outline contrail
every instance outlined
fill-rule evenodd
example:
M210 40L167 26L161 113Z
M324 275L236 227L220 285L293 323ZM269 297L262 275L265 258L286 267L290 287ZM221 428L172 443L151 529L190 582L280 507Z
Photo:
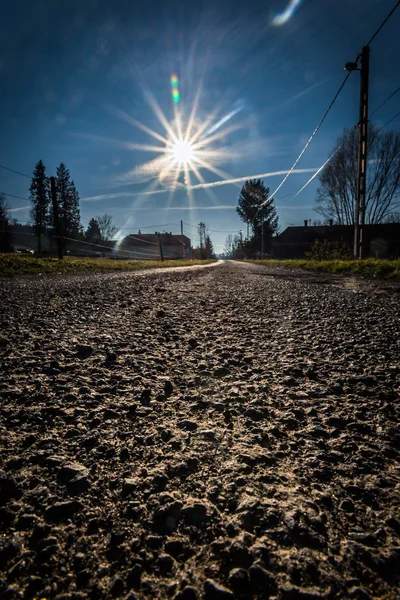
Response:
M202 137L206 137L210 135L210 134L214 132L225 123L239 112L245 107L242 103L240 106L239 106L235 109L222 118L203 135Z
M249 176L226 180L223 180L215 182L202 184L198 184L191 186L191 189L200 189L213 187L217 187L225 185L234 184L238 183L252 179L258 179L276 176L285 175L290 171L286 170L281 170L283 171L278 171ZM296 169L291 172L293 173L313 173L318 169L312 168L308 168L306 169Z
M293 199L299 195L324 168L335 155L339 149L339 148L335 150L335 151L325 162L312 176L302 187L289 201L293 200Z
M107 194L89 197L81 198L82 201L92 201L125 197L130 197L146 195L150 195L168 193L177 189L191 190L218 187L225 185L231 185L252 179L258 179L276 176L285 175L290 171L287 170L271 172L255 175L246 176L233 179L227 179L209 183L201 183L199 184L186 186L180 185L176 188L169 188L152 191L136 192L132 193L128 192L124 192L112 194ZM309 168L305 169L295 169L290 172L299 174L306 173L313 173L318 170L315 168Z

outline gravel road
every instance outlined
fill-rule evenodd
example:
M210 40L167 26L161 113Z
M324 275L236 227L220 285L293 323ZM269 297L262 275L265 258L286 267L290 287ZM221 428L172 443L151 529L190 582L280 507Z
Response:
M382 294L369 284L235 263L223 263L213 268L162 273L93 274L0 280L0 340L1 374L0 403L0 597L5 598L69 599L102 598L209 600L241 598L290 600L400 598L400 436L399 427L400 333L398 289Z

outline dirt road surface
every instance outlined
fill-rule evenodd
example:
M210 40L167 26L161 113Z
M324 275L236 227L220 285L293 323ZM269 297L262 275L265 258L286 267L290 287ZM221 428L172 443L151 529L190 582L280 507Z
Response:
M224 263L212 268L140 275L129 273L24 278L0 281L0 339L1 371L0 406L0 597L5 598L69 599L104 598L205 600L242 598L292 600L398 598L400 583L400 450L399 413L400 348L399 293L377 293L376 286L249 265Z

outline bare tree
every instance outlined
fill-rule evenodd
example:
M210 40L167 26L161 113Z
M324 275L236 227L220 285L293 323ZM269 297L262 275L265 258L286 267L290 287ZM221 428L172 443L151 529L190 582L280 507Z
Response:
M226 238L223 253L229 256L231 256L233 255L234 245L234 239L232 234L229 234Z
M400 212L395 212L387 214L384 220L385 223L400 223Z
M379 132L372 124L369 132L365 223L381 223L400 206L400 131ZM354 129L346 129L338 139L334 148L335 154L320 176L320 186L317 191L316 205L315 210L326 219L331 219L340 224L354 224L357 177L358 145L358 131Z
M105 214L104 215L95 217L97 222L100 230L101 239L105 241L111 240L118 230L118 228L112 224L112 216Z

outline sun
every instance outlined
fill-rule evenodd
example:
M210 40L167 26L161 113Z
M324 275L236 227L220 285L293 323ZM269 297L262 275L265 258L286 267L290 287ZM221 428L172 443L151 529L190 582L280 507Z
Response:
M173 160L175 164L181 164L185 166L190 165L195 157L195 151L191 143L183 140L177 140L172 146L170 152Z

